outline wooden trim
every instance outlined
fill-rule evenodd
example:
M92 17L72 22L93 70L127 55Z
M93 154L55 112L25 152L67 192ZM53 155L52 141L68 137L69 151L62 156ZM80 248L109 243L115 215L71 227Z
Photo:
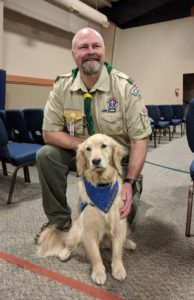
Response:
M39 78L29 77L23 76L11 75L7 75L6 78L6 83L9 84L21 84L28 85L45 86L52 86L54 82L54 80Z
M191 16L194 16L194 6L191 6Z

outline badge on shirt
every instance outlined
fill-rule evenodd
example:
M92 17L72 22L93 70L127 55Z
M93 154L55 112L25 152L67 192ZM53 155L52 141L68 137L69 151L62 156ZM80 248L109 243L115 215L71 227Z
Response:
M64 116L66 120L66 124L68 128L67 128L69 132L70 135L74 135L75 129L75 122L79 120L83 119L83 113L81 111L72 109L67 109L65 110L64 111Z
M131 94L134 96L139 96L140 94L139 90L136 84L133 84L133 85L131 89Z
M118 105L118 103L115 97L113 96L112 96L109 98L108 99L106 103L107 109L108 107L108 112L112 112L110 113L116 112L116 108Z

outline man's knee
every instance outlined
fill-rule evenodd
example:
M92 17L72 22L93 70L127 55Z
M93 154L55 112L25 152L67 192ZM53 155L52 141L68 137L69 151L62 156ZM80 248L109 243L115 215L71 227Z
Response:
M37 166L39 166L43 164L48 163L48 160L59 161L61 156L59 152L60 152L60 148L57 147L52 145L45 145L39 149L36 154L36 160Z

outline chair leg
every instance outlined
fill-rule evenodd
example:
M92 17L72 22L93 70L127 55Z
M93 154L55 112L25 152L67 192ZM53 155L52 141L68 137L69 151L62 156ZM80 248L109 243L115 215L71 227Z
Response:
M154 140L154 145L155 149L157 146L157 142L156 137L157 139L157 132L155 128L153 132Z
M11 204L13 192L14 188L17 175L18 170L23 167L24 172L25 182L30 182L30 178L29 169L28 165L19 165L21 166L17 166L14 171L13 174L11 182L9 194L7 202L7 204ZM32 163L33 165L33 162Z
M15 168L12 178L10 188L8 197L7 204L11 204L13 192L14 188L17 175L18 170L23 166L19 166Z
M2 163L3 175L8 176L7 166L5 161L2 161Z
M180 124L181 128L181 138L183 135L183 123Z
M31 182L30 178L29 167L27 166L23 166L23 169L25 182L30 183Z
M170 126L168 127L169 131L169 141L171 141L171 133Z
M161 134L162 130L160 128L159 130L159 135L158 144L160 144L161 136Z
M191 222L192 216L192 212L193 198L194 182L194 181L191 181L190 185L189 186L188 200L187 209L186 226L185 236L190 237Z

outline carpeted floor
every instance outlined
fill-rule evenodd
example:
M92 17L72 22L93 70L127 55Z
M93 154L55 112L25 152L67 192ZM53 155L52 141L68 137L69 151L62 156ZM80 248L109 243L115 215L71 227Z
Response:
M46 220L41 203L41 191L35 166L30 169L32 184L24 184L22 176L18 178L13 197L13 204L9 206L6 203L10 179L0 174L0 300L34 300L91 299L166 300L194 300L194 294L194 237L185 238L185 227L188 187L190 179L188 174L189 166L193 158L193 154L188 147L186 137L182 137L177 133L173 141L169 142L167 137L163 137L160 145L155 150L153 142L149 142L149 150L143 171L144 179L144 188L138 215L132 233L132 238L137 244L137 249L133 252L124 252L124 261L128 274L127 279L123 282L119 282L113 279L110 271L110 254L104 250L102 254L108 275L106 284L102 287L95 285L90 278L90 265L81 257L75 256L65 263L60 262L55 258L41 258L37 257L33 239L41 226ZM69 177L68 194L68 200L73 210L75 217L75 210L77 198L77 177L72 173ZM194 235L194 221L191 229Z

